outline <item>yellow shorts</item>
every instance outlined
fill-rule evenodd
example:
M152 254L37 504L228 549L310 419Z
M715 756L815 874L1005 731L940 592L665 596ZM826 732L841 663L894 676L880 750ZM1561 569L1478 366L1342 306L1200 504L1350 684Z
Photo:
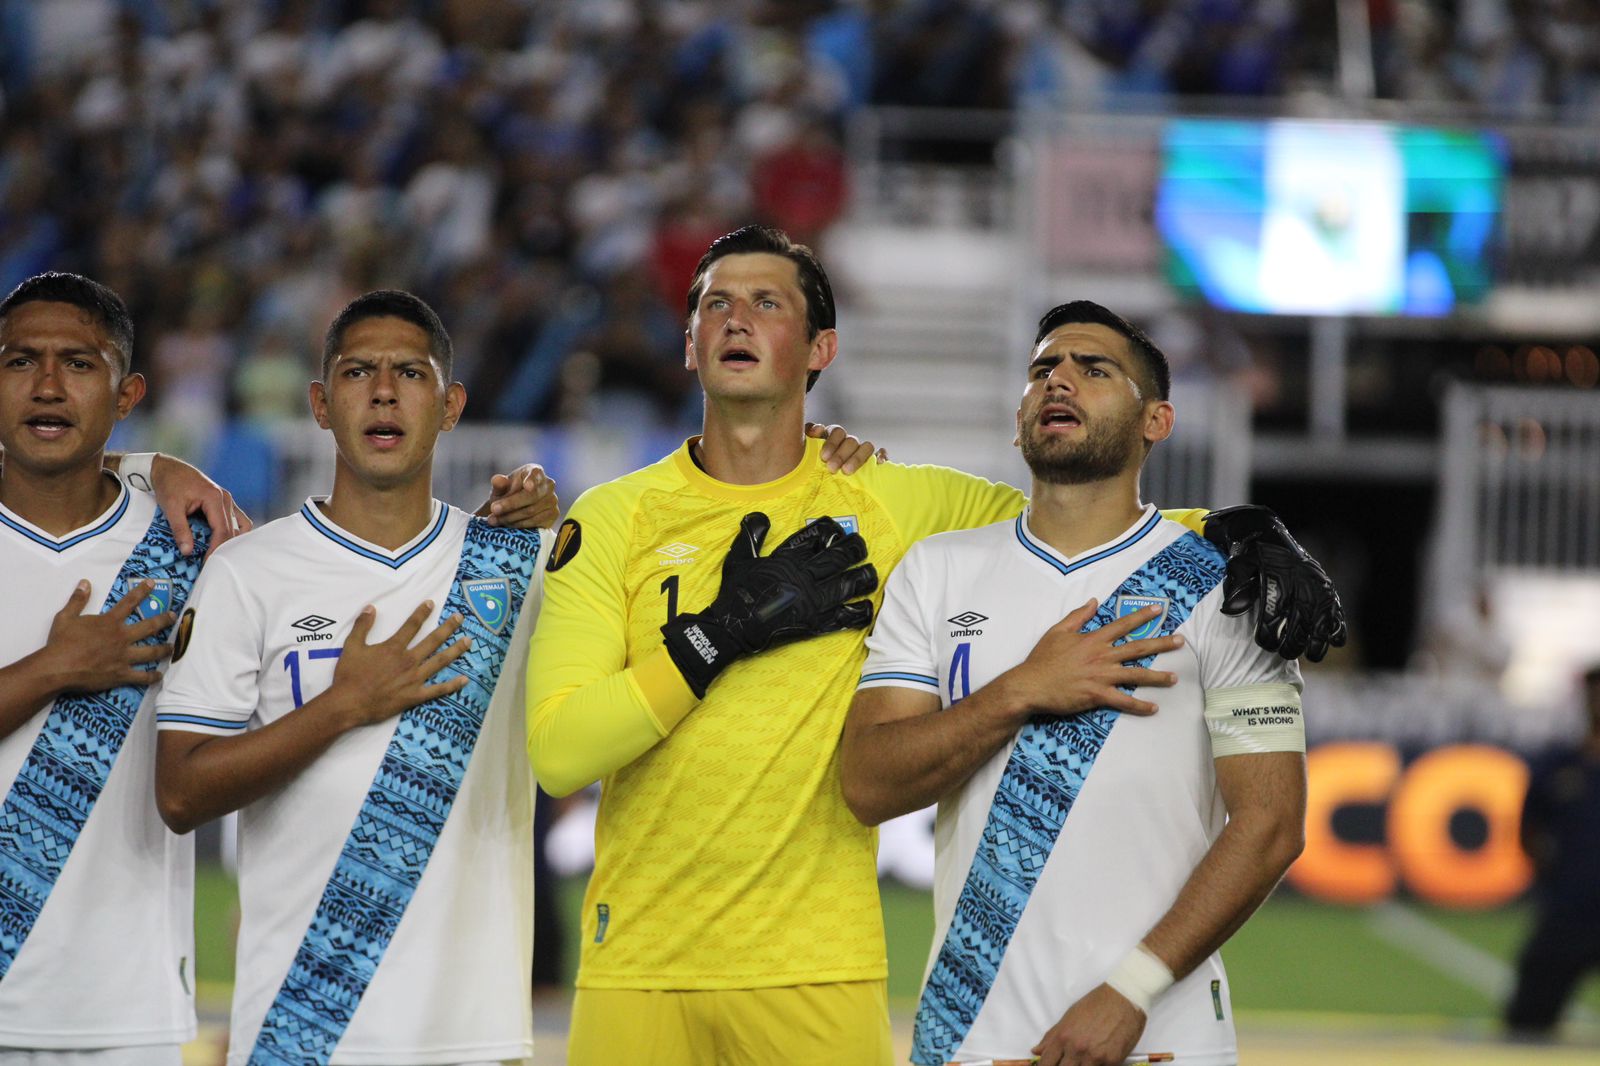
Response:
M568 1049L568 1066L861 1066L891 1066L893 1054L885 980L744 990L707 990L703 991L578 989L574 1002Z

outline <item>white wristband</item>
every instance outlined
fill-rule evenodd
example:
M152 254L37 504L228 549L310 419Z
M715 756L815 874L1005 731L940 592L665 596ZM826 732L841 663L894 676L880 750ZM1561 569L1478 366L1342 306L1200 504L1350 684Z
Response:
M1170 969L1141 943L1123 959L1105 983L1126 998L1148 1016L1154 1001L1174 983L1175 977Z
M121 457L118 467L118 474L130 487L143 492L153 492L152 467L158 453L126 453Z

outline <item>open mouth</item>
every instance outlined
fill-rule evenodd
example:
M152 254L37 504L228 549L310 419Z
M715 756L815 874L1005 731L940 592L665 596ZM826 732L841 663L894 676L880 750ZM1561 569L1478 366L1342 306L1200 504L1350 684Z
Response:
M759 361L753 354L744 349L734 348L724 352L720 357L720 361L726 365L756 365Z
M406 434L398 425L391 423L378 423L367 428L364 432L365 439L381 446L396 444Z
M1045 428L1076 428L1082 426L1082 419L1069 408L1058 406L1044 408L1039 417L1039 424Z
M40 415L25 419L24 424L34 430L38 436L53 437L62 435L74 425L71 421L59 416L49 415Z

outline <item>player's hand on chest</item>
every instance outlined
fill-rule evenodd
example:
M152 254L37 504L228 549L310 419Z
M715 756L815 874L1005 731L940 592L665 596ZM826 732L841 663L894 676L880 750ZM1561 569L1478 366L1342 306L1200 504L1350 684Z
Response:
M360 689L367 698L362 701L381 720L405 709L384 698L384 692L430 666L429 678L441 667L432 658L457 644L452 628L441 634L437 595L427 600L429 589L418 586L415 591L409 586L382 591L372 598L373 615L363 620L367 597L309 599L268 623L261 679L263 721L269 722L298 709L329 690L337 680ZM344 653L359 639L362 654L341 670Z
M757 506L733 505L711 512L701 510L681 515L641 515L640 532L632 558L629 595L634 635L653 642L660 627L681 613L701 610L715 598L720 587L723 563L744 515ZM764 554L807 523L801 507L773 506L767 513L773 522L764 547Z

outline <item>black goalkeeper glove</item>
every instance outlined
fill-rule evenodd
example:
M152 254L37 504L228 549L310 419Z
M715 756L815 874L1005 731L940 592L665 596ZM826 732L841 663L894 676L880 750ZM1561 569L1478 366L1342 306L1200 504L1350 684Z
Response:
M1347 635L1346 619L1337 591L1320 564L1299 546L1276 515L1269 508L1245 505L1209 512L1205 519L1205 535L1227 555L1223 613L1240 616L1255 606L1259 607L1254 639L1262 647L1290 661L1304 655L1314 663L1322 660L1330 646L1344 646Z
M712 681L733 661L772 646L840 630L865 628L872 620L871 602L862 598L875 590L879 580L872 564L857 566L867 558L866 541L858 534L846 534L832 518L820 518L787 538L766 558L758 554L771 523L765 514L753 511L742 518L741 527L723 563L721 586L716 599L703 611L678 615L661 628L670 657L696 695L703 698Z

